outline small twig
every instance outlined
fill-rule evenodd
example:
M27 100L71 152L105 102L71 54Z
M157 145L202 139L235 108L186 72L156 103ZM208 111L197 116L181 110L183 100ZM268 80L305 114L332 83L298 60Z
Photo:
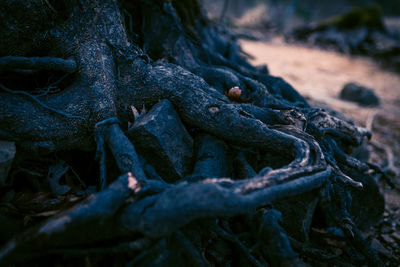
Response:
M75 176L82 186L84 190L85 189L86 191L87 187L85 183L80 177L76 171L71 167L73 166L70 166L70 169L71 171Z
M5 91L9 93L18 95L22 95L26 96L30 98L44 108L71 119L81 119L85 120L85 118L81 116L73 115L69 114L51 107L45 104L38 99L37 96L31 94L25 91L18 91L10 89L1 84L0 83L0 88Z
M57 14L57 12L53 6L47 1L49 0L43 0L44 2L50 10L56 14Z
M378 113L378 111L376 110L372 112L367 118L365 125L366 125L365 127L368 131L372 132L373 128L373 124L374 120Z
M349 185L358 189L362 189L363 188L363 184L360 182L355 181L347 175L342 172L339 168L332 160L327 157L326 160L331 166L333 170L334 173L338 175L338 176L344 183Z
M58 87L57 85L69 75L69 73L67 73L65 74L56 81L45 87L46 89L46 91L38 95L39 96L44 96L48 94L51 89L59 88Z
M132 105L131 108L132 113L134 117L134 122L138 119L140 115L137 109Z

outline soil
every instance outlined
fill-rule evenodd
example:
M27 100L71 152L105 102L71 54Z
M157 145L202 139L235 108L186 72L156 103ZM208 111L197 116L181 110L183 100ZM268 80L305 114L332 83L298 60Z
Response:
M280 76L291 84L314 105L329 107L341 112L361 126L372 129L372 138L367 143L366 149L363 153L371 155L369 161L377 164L383 168L388 169L396 188L390 188L384 181L380 181L381 189L386 201L386 210L382 223L376 228L365 234L371 240L375 239L373 243L380 253L388 257L398 258L400 254L399 246L400 240L396 239L400 230L400 112L400 74L383 69L379 64L367 58L359 57L350 57L336 52L317 49L294 44L286 44L282 38L275 38L268 42L242 40L241 44L244 51L253 57L251 63L257 65L266 64L272 75ZM380 106L374 108L362 107L354 103L340 100L338 96L344 85L349 82L355 82L373 89L380 98L381 102Z

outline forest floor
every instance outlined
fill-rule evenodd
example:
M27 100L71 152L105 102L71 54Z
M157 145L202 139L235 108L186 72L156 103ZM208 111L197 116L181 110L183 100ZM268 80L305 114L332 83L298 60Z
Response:
M357 123L358 125L372 129L372 139L367 142L367 150L363 153L369 153L370 161L384 167L389 167L392 171L392 178L397 187L392 189L383 181L379 182L386 201L386 210L383 221L377 228L365 234L368 239L373 240L372 245L387 257L398 260L400 256L400 74L385 69L371 59L360 57L351 57L340 53L302 46L302 45L285 43L281 38L274 38L267 42L242 40L241 45L244 51L253 57L250 62L255 65L266 64L272 75L279 76L286 80L313 104L319 106L328 106L340 112ZM380 97L381 103L379 107L373 108L365 108L354 103L340 100L338 96L344 85L349 82L355 82L370 88Z

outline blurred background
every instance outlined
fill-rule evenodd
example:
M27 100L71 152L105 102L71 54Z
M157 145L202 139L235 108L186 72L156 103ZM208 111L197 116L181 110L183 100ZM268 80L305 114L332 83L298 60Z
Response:
M260 29L276 30L282 33L289 31L303 24L317 21L343 13L355 7L370 6L375 5L381 8L385 21L389 24L400 28L400 1L396 0L321 0L317 1L311 0L219 0L201 0L205 9L212 20L222 20L238 27L254 27Z

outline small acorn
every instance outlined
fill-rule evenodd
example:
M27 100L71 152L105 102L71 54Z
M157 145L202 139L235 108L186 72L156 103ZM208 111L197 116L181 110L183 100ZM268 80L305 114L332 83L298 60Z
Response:
M237 102L244 103L249 102L249 99L242 99L241 97L242 91L238 86L234 86L236 87L232 87L227 93L226 96L231 100Z

